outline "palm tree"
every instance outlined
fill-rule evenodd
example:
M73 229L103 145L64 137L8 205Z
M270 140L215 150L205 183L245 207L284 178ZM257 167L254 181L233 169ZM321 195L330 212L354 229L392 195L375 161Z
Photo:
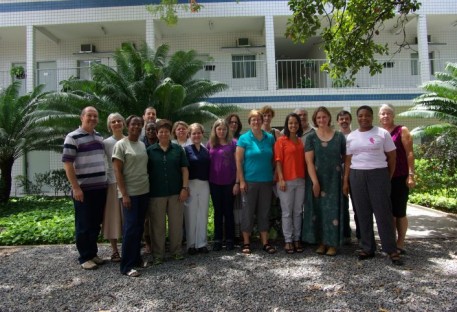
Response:
M46 94L42 92L44 85L37 86L31 93L23 96L19 96L20 82L16 81L0 92L0 170L1 174L0 181L0 204L9 201L12 183L11 173L13 165L16 159L31 151L46 150L60 150L64 135L75 125L72 121L79 115L79 111L76 115L70 112L66 113L63 111L46 109L44 105Z
M116 111L125 116L133 114L140 115L148 105L156 108L158 117L168 119L172 121L181 120L191 122L203 122L215 119L228 113L237 110L235 106L212 104L205 101L211 96L226 89L226 84L200 79L193 79L196 73L203 68L204 63L197 59L196 51L180 51L175 53L168 59L169 46L165 45L159 46L155 52L145 44L138 50L131 45L125 45L114 53L115 69L103 64L93 64L91 68L93 81L68 80L63 82L66 92L59 92L53 95L53 103L62 106L73 105L80 106L82 102L90 103L100 111L100 121L109 113Z
M442 164L440 170L444 173L454 175L457 170L457 142L455 138L457 134L457 63L448 63L445 68L445 72L436 72L434 76L438 79L427 82L421 86L427 93L421 95L414 99L414 106L408 111L398 115L406 117L429 118L436 118L443 123L416 128L412 132L413 136L429 138L429 143L424 146L424 157L436 159Z
M445 128L457 126L457 63L447 63L445 70L447 72L436 72L435 76L437 80L430 81L423 84L421 88L428 92L419 96L413 101L414 105L409 111L400 114L400 116L408 117L429 118L436 118L445 123L443 128L443 124L427 126L416 130L415 132L426 131L422 133L440 133Z

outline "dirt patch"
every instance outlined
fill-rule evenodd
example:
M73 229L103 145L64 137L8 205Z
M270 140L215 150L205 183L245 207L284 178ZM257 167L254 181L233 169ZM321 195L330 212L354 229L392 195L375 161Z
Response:
M20 249L19 247L18 247L0 247L0 257L7 257L21 250Z

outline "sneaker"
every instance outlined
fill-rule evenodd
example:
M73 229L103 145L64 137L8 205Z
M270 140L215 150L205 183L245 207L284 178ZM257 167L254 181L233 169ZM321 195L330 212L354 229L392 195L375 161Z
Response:
M97 256L95 256L92 260L95 264L100 265L104 264L105 262L105 261Z
M93 270L98 268L98 266L94 261L90 260L87 261L81 264L81 267L86 270Z
M141 275L140 272L136 271L138 270L132 269L128 272L124 274L127 275L129 277L139 277Z
M184 260L184 256L180 254L175 254L173 257L173 259L178 260Z
M198 248L198 252L200 253L204 253L205 254L209 253L209 251L207 247L205 246L206 247L202 247Z

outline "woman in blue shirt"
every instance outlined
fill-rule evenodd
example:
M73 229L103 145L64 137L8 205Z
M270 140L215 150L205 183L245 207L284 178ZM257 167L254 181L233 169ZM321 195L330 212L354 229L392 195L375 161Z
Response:
M268 243L269 219L269 213L271 202L271 191L273 180L273 155L274 137L270 134L261 129L263 122L263 115L257 110L252 110L247 118L251 129L240 137L237 143L236 154L236 160L238 180L240 184L240 189L242 196L242 220L241 229L243 237L243 241L242 252L249 255L251 251L250 242L250 238L254 222L254 213L257 217L257 224L263 246L263 250L270 254L276 253L276 249Z
M189 126L190 137L192 144L184 147L189 164L189 197L187 200L187 204L184 209L184 215L186 227L186 237L188 253L192 256L198 252L203 253L208 253L207 244L207 229L208 219L209 197L210 193L209 184L209 174L210 162L209 151L201 144L204 130L202 125L198 123L194 123Z

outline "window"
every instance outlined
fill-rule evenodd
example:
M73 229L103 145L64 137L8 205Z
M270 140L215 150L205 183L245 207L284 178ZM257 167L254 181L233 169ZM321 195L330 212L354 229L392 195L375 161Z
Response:
M418 53L411 53L411 75L419 75L419 57ZM430 72L433 76L435 72L434 63L434 52L430 52L429 54Z
M234 79L243 78L255 78L256 76L256 56L254 55L232 55L232 76Z
M91 80L91 75L90 66L95 63L100 64L101 62L101 60L97 59L99 60L79 60L77 63L77 75L79 79L84 80Z
M384 62L383 65L384 68L394 68L394 65L395 63L391 61L387 62Z

